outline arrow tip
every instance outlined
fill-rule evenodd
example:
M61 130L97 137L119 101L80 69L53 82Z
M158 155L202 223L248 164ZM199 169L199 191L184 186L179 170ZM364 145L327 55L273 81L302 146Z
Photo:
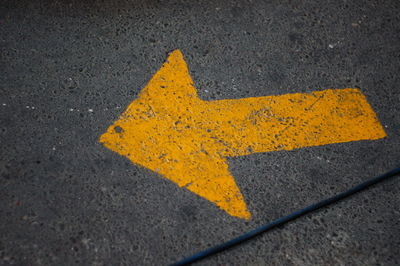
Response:
M183 60L183 53L178 49L176 49L172 51L169 55L169 57L176 57L178 56L182 58Z
M166 61L149 82L141 92L139 98L147 102L156 102L160 107L165 102L168 106L172 102L174 102L178 105L182 106L191 104L186 101L197 100L197 91L193 84L193 81L190 75L188 68L181 51L177 49L170 53Z

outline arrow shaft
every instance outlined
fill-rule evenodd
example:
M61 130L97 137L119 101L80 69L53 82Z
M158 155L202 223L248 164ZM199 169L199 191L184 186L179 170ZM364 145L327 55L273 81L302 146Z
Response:
M225 148L220 152L225 156L239 156L257 152L261 152L281 150L289 150L304 147L368 139L379 139L386 135L374 112L362 93L357 89L351 89L333 90L332 89L305 94L292 94L234 100L224 100L207 103L207 111L204 116L215 120L212 137L223 143Z

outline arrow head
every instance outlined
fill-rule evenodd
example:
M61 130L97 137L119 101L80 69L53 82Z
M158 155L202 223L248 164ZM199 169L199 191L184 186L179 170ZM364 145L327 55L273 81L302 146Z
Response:
M190 77L187 66L180 51L176 50L169 57L167 61L153 77L140 94L138 99L132 102L127 109L115 123L101 136L100 140L105 146L121 155L128 157L132 162L156 172L175 183L212 202L233 216L249 219L250 215L241 193L228 169L227 161L214 148L209 149L209 138L203 124L211 124L203 121L201 110L205 108L205 103L197 97L197 92Z

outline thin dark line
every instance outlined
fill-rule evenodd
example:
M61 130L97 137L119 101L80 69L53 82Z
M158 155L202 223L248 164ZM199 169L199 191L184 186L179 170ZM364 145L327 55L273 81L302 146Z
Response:
M371 186L395 176L400 174L400 167L392 170L382 175L368 180L332 197L326 199L294 212L286 216L280 218L272 222L257 228L236 238L230 240L226 242L194 254L175 263L170 265L173 266L187 265L223 251L246 241L260 234L268 231L278 226L280 226L291 221L309 213L337 202L363 190L364 190Z

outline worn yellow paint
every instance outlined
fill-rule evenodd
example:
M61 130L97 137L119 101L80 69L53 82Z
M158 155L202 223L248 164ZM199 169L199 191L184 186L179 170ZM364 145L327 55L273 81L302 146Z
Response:
M186 64L180 51L176 50L171 54L166 62L116 122L101 136L100 141L108 148L128 158L133 162L158 173L168 179L217 205L231 215L242 218L250 218L244 199L229 170L226 157L247 155L252 153L294 149L304 147L360 140L369 140L382 138L386 135L374 112L359 89L331 89L309 93L302 93L241 99L210 101L203 101L198 96Z

